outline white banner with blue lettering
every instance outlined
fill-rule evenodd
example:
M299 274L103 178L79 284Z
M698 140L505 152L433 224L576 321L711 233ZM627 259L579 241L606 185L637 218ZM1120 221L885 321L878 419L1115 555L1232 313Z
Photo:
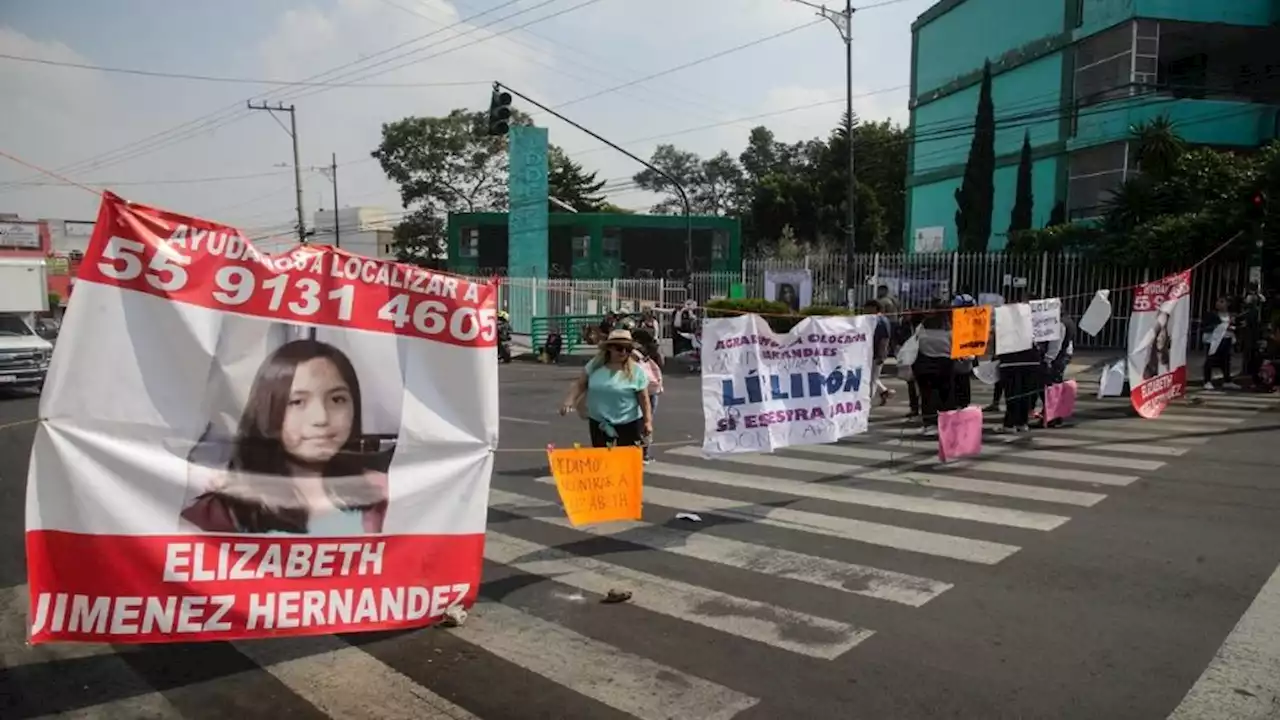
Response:
M711 455L751 452L768 452L787 446L830 443L846 436L866 432L872 389L873 336L877 320L874 316L836 316L804 318L789 334L774 333L764 318L754 315L705 320L702 332L702 388L705 429L704 454Z

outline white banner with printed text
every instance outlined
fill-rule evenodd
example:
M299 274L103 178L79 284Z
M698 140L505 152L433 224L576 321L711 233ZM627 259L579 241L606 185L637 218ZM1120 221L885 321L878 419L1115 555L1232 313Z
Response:
M806 317L788 333L775 333L764 318L754 314L707 320L703 328L702 390L705 431L703 450L708 455L769 451L786 446L829 443L867 430L870 397L875 316Z

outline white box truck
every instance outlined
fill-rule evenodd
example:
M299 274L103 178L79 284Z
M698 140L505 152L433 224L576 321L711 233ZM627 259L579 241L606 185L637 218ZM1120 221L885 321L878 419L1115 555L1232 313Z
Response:
M41 258L0 258L0 391L12 388L40 388L44 382L53 348L51 344L35 331L37 313L49 312L49 304L45 260Z

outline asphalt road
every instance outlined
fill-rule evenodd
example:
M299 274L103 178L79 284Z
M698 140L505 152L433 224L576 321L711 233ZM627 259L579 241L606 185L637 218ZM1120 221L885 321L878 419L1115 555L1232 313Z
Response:
M1255 599L1280 562L1280 483L1274 459L1280 421L1271 397L1206 394L1199 405L1175 407L1156 422L1127 417L1122 399L1092 400L1093 384L1083 377L1079 412L1071 426L1014 440L989 436L981 460L936 467L932 447L904 425L905 394L876 412L871 433L842 443L726 462L697 457L702 412L695 378L671 378L657 416L658 462L646 470L645 522L580 531L567 527L546 479L545 446L588 441L583 423L554 414L563 388L576 369L519 364L502 367L502 446L494 479L482 599L464 628L372 635L138 648L70 645L24 647L25 588L21 540L26 468L36 406L33 398L0 399L0 526L11 552L0 556L5 601L0 613L0 718L15 719L59 713L81 718L481 718L489 720L646 718L894 718L1093 718L1153 720L1171 715L1243 617L1259 617ZM1251 685L1248 673L1228 668L1209 683L1256 708L1280 708L1275 689ZM597 602L607 588L631 590L632 602L610 606ZM696 512L701 522L674 518L681 511Z

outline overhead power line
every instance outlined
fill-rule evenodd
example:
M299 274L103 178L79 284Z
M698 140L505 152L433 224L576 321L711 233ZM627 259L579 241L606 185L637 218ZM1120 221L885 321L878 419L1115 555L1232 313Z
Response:
M63 174L81 172L91 167L100 167L117 164L191 138L202 132L220 127L251 114L244 107L245 103L255 98L250 96L185 122L75 163L56 169ZM457 26L462 25L522 1L508 0L501 4L459 20L452 24L396 44L370 55L361 57L304 79L305 83L342 71L346 68L364 63L426 39ZM31 176L24 180L33 180L40 176Z
M159 78L218 83L243 84L252 84L277 86L344 88L410 88L488 85L492 81L480 80L441 82L401 83L351 83L295 81L240 77L231 77L143 70L134 68L125 68L61 61L0 53L0 59L58 67Z
M557 110L614 92L667 75L715 60L740 51L748 49L808 28L824 21L817 20L760 38L708 55L700 57L688 62L657 72L599 91L553 106Z

